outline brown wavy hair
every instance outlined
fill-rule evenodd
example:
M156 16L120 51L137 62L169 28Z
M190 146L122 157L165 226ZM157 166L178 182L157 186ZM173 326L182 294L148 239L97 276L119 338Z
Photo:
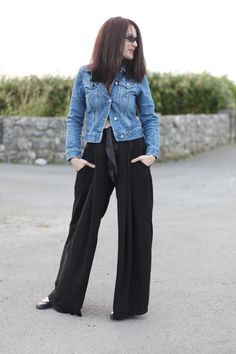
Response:
M112 17L105 22L100 29L97 35L95 42L91 60L88 67L92 72L92 77L93 81L98 82L108 83L112 81L120 67L124 66L126 70L126 76L137 81L141 81L146 73L146 66L143 51L143 47L141 35L139 28L136 23L129 19L118 17ZM124 45L127 31L129 25L133 25L135 27L137 34L137 43L138 45L135 50L133 60L129 60L123 59L122 53L122 49Z

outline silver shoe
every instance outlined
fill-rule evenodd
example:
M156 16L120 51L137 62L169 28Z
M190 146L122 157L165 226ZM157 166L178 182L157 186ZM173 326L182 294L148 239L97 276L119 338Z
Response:
M36 308L39 309L47 309L52 307L52 303L49 300L47 296L45 299L41 300L36 304Z

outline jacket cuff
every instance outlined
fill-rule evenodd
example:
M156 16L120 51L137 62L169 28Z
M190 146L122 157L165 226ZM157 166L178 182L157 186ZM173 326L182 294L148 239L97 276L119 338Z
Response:
M147 147L146 154L147 155L152 155L156 158L154 159L157 159L159 155L159 151L158 151L154 148L150 148L152 147L148 148Z
M74 157L81 158L81 150L77 148L70 148L72 149L68 149L66 152L66 155L65 156L67 161L68 161L72 158Z

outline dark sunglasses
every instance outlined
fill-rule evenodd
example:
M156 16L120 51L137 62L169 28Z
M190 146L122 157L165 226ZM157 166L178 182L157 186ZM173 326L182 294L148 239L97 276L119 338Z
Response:
M136 41L137 43L137 37L136 37L132 35L128 35L127 37L126 35L126 39L131 43L134 43Z

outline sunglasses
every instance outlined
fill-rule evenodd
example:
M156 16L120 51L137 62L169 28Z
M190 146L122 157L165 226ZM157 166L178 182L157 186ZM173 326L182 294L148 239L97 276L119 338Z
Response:
M127 37L126 35L126 39L131 43L134 43L136 41L137 43L137 37L136 37L132 35L128 35Z

